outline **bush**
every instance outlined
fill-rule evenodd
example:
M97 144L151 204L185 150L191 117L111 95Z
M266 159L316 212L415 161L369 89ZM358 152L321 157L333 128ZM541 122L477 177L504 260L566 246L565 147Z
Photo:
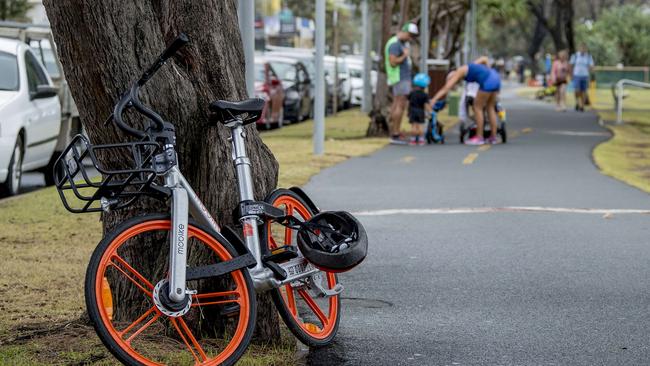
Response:
M620 63L629 66L644 66L649 64L650 56L650 15L647 8L634 5L627 5L619 7L614 7L605 11L599 19L590 25L583 24L576 28L576 38L578 42L585 42L598 65L613 65Z

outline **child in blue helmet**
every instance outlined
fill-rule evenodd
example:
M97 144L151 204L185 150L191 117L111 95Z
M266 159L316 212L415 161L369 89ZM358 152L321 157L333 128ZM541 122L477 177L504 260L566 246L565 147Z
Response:
M430 100L426 92L426 89L430 83L430 78L427 74L419 73L413 77L413 88L409 96L409 122L411 125L411 145L424 145L426 141L424 136L426 117L431 111L431 107Z

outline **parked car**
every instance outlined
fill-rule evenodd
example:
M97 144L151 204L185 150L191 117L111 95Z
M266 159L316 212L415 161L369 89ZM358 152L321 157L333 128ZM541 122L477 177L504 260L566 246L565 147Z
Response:
M308 118L312 115L312 92L311 79L304 64L300 61L293 58L274 56L265 56L266 59L278 75L282 82L284 89L284 118L289 121L296 122L304 120Z
M313 115L313 109L314 103L313 98L315 95L315 63L313 50L309 49L292 48L273 46L267 46L267 49L272 49L264 55L271 56L275 56L291 58L301 61L305 65L311 81L312 111L312 117ZM329 81L326 75L325 91L326 97L326 113L331 113L333 101L333 82Z
M346 58L351 79L351 86L352 90L351 95L351 105L361 105L363 97L363 61L361 58L351 57ZM373 96L376 91L377 73L374 69L370 71L371 92Z
M0 38L0 113L1 117L0 122L0 195L12 195L18 193L23 172L33 170L47 170L46 177L51 175L53 158L58 141L61 128L61 108L57 90L45 68L31 48L25 43L19 40Z
M58 94L61 110L59 135L51 157L51 160L45 168L40 169L44 174L46 185L53 185L54 181L51 167L62 151L71 141L74 136L83 132L78 111L65 78L62 66L56 52L53 37L49 26L23 23L0 21L0 39L10 39L30 45L34 54L44 66L51 80L58 89Z
M351 94L352 90L351 83L351 79L347 64L343 57L338 57L338 62L336 62L336 58L332 56L325 56L324 60L325 68L327 72L330 84L334 86L336 71L338 71L338 84L336 89L338 90L338 109L345 109L349 108L351 101Z
M256 56L255 61L255 90L256 96L266 101L262 117L257 122L258 125L263 125L266 129L270 129L273 124L279 128L282 127L284 119L284 92L282 82L274 70L269 62L262 57Z

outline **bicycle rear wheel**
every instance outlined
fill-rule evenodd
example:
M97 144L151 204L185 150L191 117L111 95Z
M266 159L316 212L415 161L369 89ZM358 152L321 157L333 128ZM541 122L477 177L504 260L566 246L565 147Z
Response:
M191 296L191 303L177 314L160 305L158 285L163 284L167 276L170 226L169 215L148 215L127 220L103 239L93 253L86 275L85 292L88 313L97 333L104 344L120 361L128 365L157 365L161 364L184 365L232 365L239 359L248 346L254 329L256 310L255 294L250 276L245 269L235 271L221 277L219 281L203 280L188 281L187 288L199 290L197 294ZM187 240L188 266L226 261L236 255L234 248L213 231L190 221Z
M281 317L291 332L303 343L311 347L320 347L330 344L338 331L341 305L339 295L328 298L321 298L314 295L309 284L301 282L288 284L280 288L271 290L271 295ZM304 201L293 190L279 189L272 194L267 201L277 207L284 209L287 215L292 215L304 221L312 217L314 213ZM272 222L268 222L265 229L268 248L273 249L286 245L297 246L297 231ZM313 277L312 281L319 281L324 288L333 289L338 281L335 273L323 272Z

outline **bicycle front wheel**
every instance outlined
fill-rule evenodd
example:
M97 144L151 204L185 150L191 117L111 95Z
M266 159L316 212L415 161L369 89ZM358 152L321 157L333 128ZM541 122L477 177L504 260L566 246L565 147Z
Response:
M182 309L175 311L160 305L160 296L155 296L163 292L168 270L170 223L169 215L148 215L127 220L103 239L93 253L86 275L85 292L88 313L98 335L106 347L122 362L128 365L232 365L243 355L250 341L255 325L256 303L252 281L246 269L234 271L217 279L187 281L187 288L199 291L191 297L191 302ZM226 261L236 256L236 250L211 230L190 221L188 229L187 248L189 267Z

